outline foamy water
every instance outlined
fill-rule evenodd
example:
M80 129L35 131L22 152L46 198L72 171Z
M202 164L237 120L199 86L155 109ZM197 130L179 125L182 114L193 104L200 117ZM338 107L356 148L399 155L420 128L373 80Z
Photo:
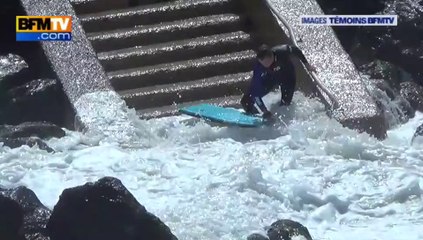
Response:
M342 127L324 114L323 106L318 102L296 94L294 99L295 103L289 110L281 108L283 122L273 128L243 129L210 126L203 122L186 122L187 117L174 117L138 123L139 130L152 133L151 148L143 148L131 143L120 145L111 141L103 142L101 138L70 132L63 139L53 139L48 142L58 152L49 154L36 148L23 147L15 149L0 147L0 185L10 187L25 185L34 190L44 204L52 209L63 189L94 181L104 176L113 176L121 179L124 184L147 209L162 219L179 239L239 240L254 232L264 233L266 227L279 218L293 219L306 225L315 239L359 239L363 240L378 239L423 239L423 203L421 198L423 182L423 144L410 145L412 135L423 118L423 114L419 113L407 123L389 131L387 140L380 142L370 137ZM278 96L272 95L264 99L268 103L276 100Z

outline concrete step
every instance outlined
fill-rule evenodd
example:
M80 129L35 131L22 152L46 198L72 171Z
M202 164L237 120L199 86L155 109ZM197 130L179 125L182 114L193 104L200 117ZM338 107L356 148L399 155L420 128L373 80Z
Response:
M112 10L128 8L136 6L154 4L154 3L167 2L171 0L70 0L70 3L74 6L75 11L78 15L82 14L86 14Z
M168 63L138 68L109 72L108 75L112 85L117 91L144 87L163 84L177 83L182 82L205 78L213 76L224 75L234 73L251 71L254 58L255 58L255 52L251 50L221 55L212 56L184 61Z
M115 9L120 9L129 7L128 2L129 1L122 0L70 0L70 2L74 8L74 9L77 14L77 15L104 11Z
M166 106L154 108L150 108L137 111L137 114L143 119L149 119L169 116L181 114L178 111L179 109L184 107L196 105L204 103L213 104L218 106L227 107L240 107L240 102L241 96L237 95L233 95L235 96L230 96L205 100L195 101L191 102L187 102Z
M160 43L216 34L238 31L243 29L243 20L240 16L233 14L225 14L221 15L215 15L192 18L178 21L167 22L153 25L141 26L131 28L102 32L86 33L93 46L97 52L108 51L138 46Z
M177 1L172 1L129 8L86 14L79 16L86 32L101 31L132 27L142 25L148 25L196 17L210 15L214 15L235 12L236 8L235 0L181 0Z
M247 88L252 74L251 72L246 72L242 73L239 73L214 77L198 80L173 84L159 85L148 87L128 90L119 92L119 93L126 102L129 107L137 109L142 109L152 107L159 107L169 105L176 103L195 101L227 96L243 94Z
M245 50L254 48L254 43L250 35L241 31L236 32L227 33L177 41L144 46L99 53L98 57L106 71L112 71L137 67L160 64L168 62L187 60L189 59L215 55Z

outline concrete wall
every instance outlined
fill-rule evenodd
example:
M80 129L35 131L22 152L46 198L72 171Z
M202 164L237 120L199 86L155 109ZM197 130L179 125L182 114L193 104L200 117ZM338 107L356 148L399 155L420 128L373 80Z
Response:
M41 15L52 16L57 15L72 16L72 34L73 40L66 42L42 42L40 43L55 73L63 86L64 91L76 113L75 128L80 130L89 131L111 137L116 140L129 141L136 135L135 123L133 122L135 118L126 106L125 102L120 97L112 88L103 68L100 64L94 51L81 25L79 20L76 16L73 8L68 0L20 0L21 3L27 15Z
M246 13L249 20L249 24L255 40L260 43L265 43L271 46L282 44L292 44L291 40L284 29L280 25L276 18L273 15L263 0L251 0L245 1L241 0L240 3L242 7L242 12ZM299 60L293 57L293 60L296 67L296 73L298 77L297 89L308 95L316 94L317 90L309 75L302 66ZM328 105L328 104L323 98L324 104Z
M349 56L342 47L333 30L330 26L303 26L299 25L299 20L301 15L313 15L324 14L317 2L308 0L270 0L270 4L287 20L295 32L298 44L302 50L309 62L317 68L317 74L320 80L337 99L340 104L340 111L335 112L333 116L345 126L362 131L364 131L378 138L383 139L386 135L386 127L385 120L381 111L367 89L359 74ZM272 45L280 43L292 43L288 38L288 31L271 11L266 5L265 0L252 0L244 1L240 0L249 16L252 20L253 29L262 42ZM307 94L316 91L316 86L311 80L308 74L300 63L296 61L299 84L299 89ZM320 96L324 104L328 104L324 97Z

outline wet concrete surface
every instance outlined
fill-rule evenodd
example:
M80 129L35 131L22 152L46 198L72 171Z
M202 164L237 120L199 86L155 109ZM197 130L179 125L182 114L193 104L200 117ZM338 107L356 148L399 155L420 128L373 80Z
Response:
M177 83L199 79L211 76L223 75L238 72L243 72L251 69L255 55L254 51L250 50L240 52L214 56L210 56L198 59L192 59L187 61L175 62L133 69L116 71L108 73L112 84L116 90L120 90L172 83Z
M224 97L216 98L211 98L211 99L187 102L160 107L150 108L137 110L137 114L144 119L150 119L169 116L181 114L177 111L181 108L200 104L205 103L211 104L219 106L230 107L240 107L239 101L241 97L240 95L233 95Z
M105 90L112 89L97 58L77 19L73 19L72 29L73 41L59 42L40 42L44 51L57 75L62 83L66 93L72 102L75 102L79 97L85 93L96 91L100 89ZM56 15L75 16L73 9L68 1L54 0L47 1L39 0L21 0L22 3L28 15L43 15L52 16Z
M238 0L179 0L177 1L160 1L153 4L149 1L141 3L132 0L132 7L118 7L112 10L105 11L77 10L89 38L114 88L130 107L137 109L143 118L158 116L175 113L171 103L188 104L188 101L205 101L226 104L238 104L239 96L245 88L251 75L252 64L255 54L253 50L258 44L249 33L245 17L239 14ZM96 28L97 23L103 25ZM226 98L233 98L227 102ZM150 109L145 111L140 109Z
M96 57L96 53L91 46L69 1L57 0L20 0L28 16L29 15L54 16L73 16L72 29L73 40L64 42L40 42L46 56L49 60L51 66L61 84L66 95L74 109L76 114L75 123L75 129L85 131L99 132L106 136L112 135L116 138L126 140L134 137L134 130L133 123L125 109L121 107L123 101L114 91L100 63ZM104 101L103 97L107 97L107 101ZM101 111L107 108L107 112Z
M138 109L143 118L157 117L175 113L172 104L188 104L203 101L225 104L238 104L240 95L245 89L251 76L252 64L255 54L253 50L258 44L248 31L245 17L239 14L236 0L181 0L179 1L165 1L161 3L136 6L129 8L80 15L83 24L103 66L107 72L113 86L129 106ZM97 22L101 22L101 27L95 27ZM225 101L229 97L232 101ZM149 109L144 111L140 109Z
M243 73L231 74L222 76L218 76L194 81L172 84L147 87L141 90L135 89L119 92L125 100L130 108L137 106L142 109L152 106L162 107L163 106L199 100L206 100L218 97L241 95L243 91L247 88L252 72L245 72Z
M201 36L205 36L213 34L226 33L240 30L242 27L242 19L240 16L233 14L225 14L223 15L215 15L193 18L170 22L158 23L153 25L141 26L130 28L102 32L88 33L88 37L96 51L100 52L132 47L137 46L153 44L161 42L168 42L178 40L193 38Z
M132 4L127 2L128 6L119 6L106 12L101 6L98 10L78 10L88 33L88 37L106 70L112 85L131 107L135 107L144 118L175 114L176 105L167 105L175 102L181 106L198 103L198 100L208 98L207 102L213 102L225 105L237 105L239 100L239 92L225 92L221 86L227 85L229 89L237 89L248 81L241 77L227 77L250 72L255 54L252 49L261 43L251 31L244 15L238 11L236 5L223 9L223 5L241 1L220 0L181 0L150 4ZM299 47L303 50L308 60L317 67L319 78L341 103L341 111L334 115L340 122L349 127L363 131L382 138L386 132L382 115L354 66L340 44L330 27L318 28L298 25L299 16L305 14L317 14L322 12L317 3L304 0L271 0L272 4L293 26L298 38L302 40ZM236 45L246 43L245 47L237 48ZM209 82L203 79L221 79ZM277 38L270 33L266 34L271 38ZM278 38L271 42L280 42ZM103 26L96 28L97 23Z
M324 14L317 2L306 0L270 0L271 3L290 24L296 34L297 39L301 39L299 46L303 51L310 63L317 68L318 76L323 83L328 89L338 100L341 106L341 111L334 115L335 118L348 127L365 131L379 138L384 138L386 133L386 127L381 109L377 105L375 101L367 89L366 84L355 67L350 58L343 48L330 26L315 26L299 25L299 20L301 15L313 15ZM291 10L296 8L296 11Z
M132 68L140 66L154 65L167 62L186 60L194 58L203 57L210 55L215 55L227 53L229 51L239 51L253 48L254 44L253 40L250 35L242 31L220 34L219 34L191 39L186 39L182 40L150 45L117 50L108 52L102 52L98 54L98 57L106 71L128 68Z
M181 0L177 1L167 1L154 4L144 5L123 9L119 9L103 12L99 12L81 15L80 17L84 28L87 32L112 30L115 29L132 27L132 26L153 24L164 20L168 22L189 18L203 16L230 13L236 10L235 0Z
M129 1L125 0L70 0L70 2L73 6L77 14L84 14L96 12L100 11L104 11L118 9L129 7Z

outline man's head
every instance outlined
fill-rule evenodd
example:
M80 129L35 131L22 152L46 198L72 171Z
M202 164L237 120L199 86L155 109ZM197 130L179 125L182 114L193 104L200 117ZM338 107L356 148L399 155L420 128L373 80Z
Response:
M272 51L271 50L267 45L264 44L260 46L257 52L257 58L260 63L265 67L267 68L271 66L274 60L274 56Z

